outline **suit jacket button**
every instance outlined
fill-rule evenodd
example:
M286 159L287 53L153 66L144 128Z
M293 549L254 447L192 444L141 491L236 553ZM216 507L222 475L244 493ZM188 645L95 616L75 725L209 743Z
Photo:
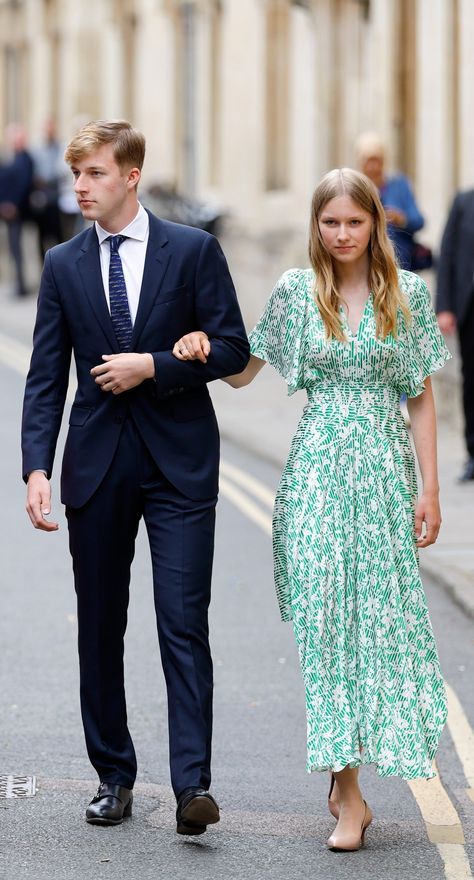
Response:
M113 419L113 421L117 424L122 424L123 422L123 416L119 415L115 415Z

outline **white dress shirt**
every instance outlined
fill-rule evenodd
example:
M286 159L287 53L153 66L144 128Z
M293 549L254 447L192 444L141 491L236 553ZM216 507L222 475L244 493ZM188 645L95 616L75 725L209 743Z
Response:
M142 283L145 259L149 233L149 221L148 214L139 202L138 212L133 220L117 234L127 236L120 246L119 253L121 259L126 286L132 325L134 324L137 313ZM102 228L96 220L95 225L100 247L100 258L103 286L108 306L110 312L109 285L110 244L106 239L112 234Z

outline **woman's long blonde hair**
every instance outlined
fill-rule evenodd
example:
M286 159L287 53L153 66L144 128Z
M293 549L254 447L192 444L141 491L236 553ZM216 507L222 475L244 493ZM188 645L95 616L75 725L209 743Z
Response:
M329 171L317 186L312 199L310 228L309 257L316 277L315 292L316 302L325 326L327 338L346 341L339 310L341 299L337 289L332 258L323 243L319 227L319 218L325 206L331 199L342 196L348 196L362 209L372 216L373 222L369 246L369 288L373 296L377 338L384 338L390 334L397 336L397 317L400 309L408 322L410 315L407 301L399 286L397 264L393 247L387 233L385 213L376 187L365 175L352 169L343 168Z

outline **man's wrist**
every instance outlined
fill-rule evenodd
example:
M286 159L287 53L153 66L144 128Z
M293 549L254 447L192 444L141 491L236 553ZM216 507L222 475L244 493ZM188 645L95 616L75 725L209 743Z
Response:
M144 353L143 358L144 356L145 368L145 378L151 379L155 379L155 364L154 359L151 353Z
M32 471L28 472L27 477L28 480L32 474L39 473L43 474L46 477L49 475L45 469L33 469Z

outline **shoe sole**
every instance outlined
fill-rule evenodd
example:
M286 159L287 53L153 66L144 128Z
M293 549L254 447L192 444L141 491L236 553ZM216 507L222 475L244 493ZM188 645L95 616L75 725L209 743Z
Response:
M180 820L177 826L177 833L189 835L199 835L205 832L208 824L215 824L220 821L219 809L213 800L208 797L195 796L184 808L181 813Z
M182 821L177 826L177 833L182 835L195 836L203 834L207 831L207 825L194 825L190 822L189 826L186 822Z

